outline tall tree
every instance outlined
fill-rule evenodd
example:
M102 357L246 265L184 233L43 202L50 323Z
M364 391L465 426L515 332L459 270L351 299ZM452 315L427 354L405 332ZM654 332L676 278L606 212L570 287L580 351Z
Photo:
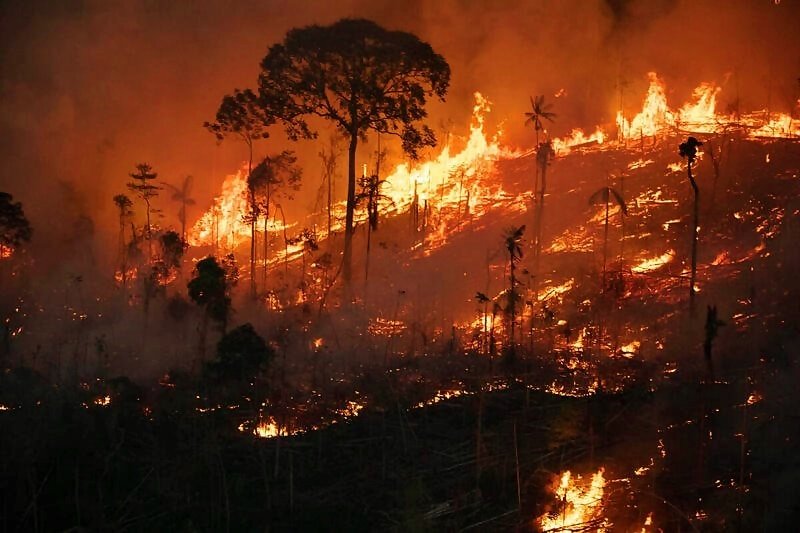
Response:
M539 137L539 132L544 130L544 121L553 122L557 115L551 111L552 104L546 103L544 95L538 95L535 98L530 96L531 111L525 113L526 120L524 124L533 126L535 133L535 143L537 156L541 147ZM536 197L538 186L538 177L539 169L537 157L537 166L535 167L534 202L536 201Z
M602 285L602 290L606 291L607 246L608 242L608 232L610 205L611 201L615 203L620 207L620 216L627 216L627 209L626 204L620 193L611 187L605 186L600 189L591 195L589 199L590 205L605 205L604 235L603 258Z
M123 288L127 286L127 257L128 245L125 238L125 227L128 219L132 214L131 208L133 203L125 194L118 194L113 197L114 203L118 210L119 224L119 258L119 262L121 277Z
M697 148L703 144L694 137L689 136L687 141L679 145L679 155L687 160L687 175L694 193L692 232L691 257L691 273L689 290L690 306L691 313L694 313L695 307L695 293L696 271L699 217L699 189L692 173L692 167L696 159L697 153Z
M299 190L302 178L302 170L297 164L297 159L292 151L284 151L277 154L265 156L262 160L252 171L248 179L248 189L252 191L255 202L255 212L263 217L263 255L264 263L262 284L266 285L268 262L268 249L269 243L268 226L271 209L279 198L291 199L293 191ZM256 270L252 270L253 278Z
M251 294L254 298L257 292L255 275L256 267L256 227L259 214L255 191L250 184L250 179L253 169L253 146L255 141L269 137L268 128L276 122L275 114L249 89L243 90L235 89L233 94L224 96L216 115L214 122L205 122L204 127L214 134L220 142L229 136L235 136L244 142L248 149L248 194L249 212L244 217L246 222L250 224L251 232L250 262L251 272L250 280Z
M525 229L525 225L518 227L512 227L507 230L504 236L504 245L509 257L509 281L508 302L506 310L510 317L510 341L512 353L515 347L515 337L516 309L519 298L517 287L516 271L517 263L522 257L522 239Z
M161 187L154 184L158 174L154 172L151 166L146 163L141 163L136 165L136 172L129 174L132 179L127 185L128 189L130 190L146 203L146 223L144 236L148 243L148 261L152 261L152 242L151 219L151 200L158 195Z
M357 19L343 19L329 26L314 25L289 31L282 43L273 45L261 63L259 86L261 100L267 105L279 107L290 138L315 136L307 121L308 115L320 117L331 122L349 140L348 175L343 272L346 285L351 280L352 242L356 196L356 152L358 143L371 130L400 137L404 152L415 159L421 148L436 145L435 135L429 127L418 123L428 115L425 106L428 97L436 96L443 101L449 85L450 69L444 58L413 34L399 31L390 31L369 20Z
M0 259L11 255L17 247L26 242L30 241L32 234L32 229L20 202L14 202L11 194L4 192L0 192Z
M178 217L181 224L181 240L185 242L186 236L187 206L194 205L196 201L190 197L193 181L193 176L187 175L184 179L180 188L168 183L164 183L173 193L171 197L172 200L180 203L181 207L178 213Z

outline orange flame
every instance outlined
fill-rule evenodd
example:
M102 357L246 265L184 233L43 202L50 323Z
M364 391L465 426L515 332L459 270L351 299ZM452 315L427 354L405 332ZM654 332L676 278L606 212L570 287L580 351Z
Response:
M564 532L589 530L589 526L594 526L594 531L605 532L610 525L607 520L602 517L604 488L605 486L604 469L600 468L591 478L590 482L584 482L580 476L573 477L570 471L565 471L553 486L554 493L559 500L558 512L548 513L540 518L540 524L543 531L555 530Z

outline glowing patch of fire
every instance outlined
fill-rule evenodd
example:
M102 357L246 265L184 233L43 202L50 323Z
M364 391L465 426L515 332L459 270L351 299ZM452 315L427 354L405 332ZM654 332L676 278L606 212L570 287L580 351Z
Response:
M588 481L584 481L581 476L573 476L570 471L565 471L553 486L553 491L558 500L558 508L540 518L540 525L543 531L559 531L564 532L593 530L599 532L605 532L610 525L607 520L603 518L603 499L605 483L604 474L604 469L600 468Z

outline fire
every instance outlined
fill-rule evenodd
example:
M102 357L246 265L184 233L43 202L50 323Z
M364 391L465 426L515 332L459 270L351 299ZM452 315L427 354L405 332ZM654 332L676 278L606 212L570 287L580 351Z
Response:
M604 488L605 486L604 469L600 468L587 483L579 476L573 477L570 471L565 471L553 486L553 491L559 501L558 508L539 518L542 531L550 531L573 532L590 530L604 533L610 525L606 519L602 517Z
M104 395L106 396L99 397L94 400L94 404L100 406L107 406L111 404L111 397L108 395Z
M715 131L716 127L717 116L715 115L716 99L721 89L710 83L703 83L693 91L694 104L687 103L679 110L678 115L681 126L685 129L695 132L711 133Z
M206 246L215 245L227 250L233 250L240 244L250 237L251 226L242 217L249 212L247 181L247 170L246 166L233 174L225 177L220 195L213 200L212 205L193 226L187 235L187 241L192 246ZM271 218L266 228L269 233L283 232L284 228L283 222ZM294 225L287 225L287 229Z
M598 126L593 133L587 136L581 129L573 129L567 137L552 139L552 146L555 152L560 155L566 155L575 147L583 146L592 144L601 145L605 142L606 136L602 129Z
M0 259L6 259L11 257L14 253L14 249L11 247L0 245Z
M661 132L667 124L674 123L674 115L667 106L665 89L664 85L655 72L648 72L650 83L641 111L629 121L623 115L620 110L617 115L616 122L621 138L628 138L651 137Z
M658 270L673 260L675 255L675 250L669 250L659 256L645 259L630 269L635 273L646 273Z

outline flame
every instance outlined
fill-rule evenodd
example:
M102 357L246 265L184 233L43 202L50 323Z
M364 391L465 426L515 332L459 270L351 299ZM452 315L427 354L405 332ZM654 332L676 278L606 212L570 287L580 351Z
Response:
M607 520L602 517L604 488L605 486L604 469L600 468L591 478L590 482L584 482L580 476L573 477L570 471L565 471L553 486L553 491L559 501L558 512L550 512L539 519L542 530L546 532L555 530L563 532L578 531L588 531L590 526L596 532L605 532L610 525Z
M664 85L655 72L648 72L650 84L643 105L642 110L629 121L623 116L622 111L618 112L616 121L621 138L633 138L653 136L662 131L667 124L674 123L674 115L667 106L665 89Z
M675 255L675 250L669 250L659 256L645 259L630 269L635 273L645 273L657 270L661 268L673 260Z
M580 128L573 129L567 137L553 139L551 142L555 152L560 155L566 155L575 147L587 145L591 144L602 145L606 138L606 134L598 125L594 132L587 136Z
M0 245L0 259L6 259L12 257L14 253L14 249L13 248L8 246Z
M247 168L245 164L241 169L234 174L226 176L221 189L221 193L212 201L212 205L195 223L187 234L187 242L192 246L205 246L216 245L228 250L233 250L241 243L250 238L251 229L249 224L244 221L243 215L249 212L247 180ZM267 232L272 233L282 232L295 224L284 226L282 222L276 219L270 219L267 225ZM263 231L263 222L256 229Z
M716 99L721 89L710 83L703 83L693 91L694 104L687 103L679 110L678 115L681 126L694 132L713 133L716 129L716 123L718 119L715 113L716 103Z

